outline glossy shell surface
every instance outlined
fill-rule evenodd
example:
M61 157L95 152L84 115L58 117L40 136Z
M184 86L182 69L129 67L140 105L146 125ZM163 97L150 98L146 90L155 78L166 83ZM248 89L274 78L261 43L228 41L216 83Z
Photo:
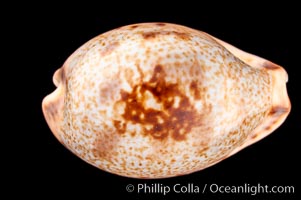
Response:
M123 176L141 178L163 178L191 173L208 167L232 155L243 148L261 139L273 131L284 121L290 110L290 104L286 91L287 74L283 68L262 58L244 52L218 39L203 32L179 25L164 23L145 23L126 26L102 34L89 41L73 53L54 75L54 83L58 88L43 100L43 110L47 123L58 140L76 155L91 164L103 170Z

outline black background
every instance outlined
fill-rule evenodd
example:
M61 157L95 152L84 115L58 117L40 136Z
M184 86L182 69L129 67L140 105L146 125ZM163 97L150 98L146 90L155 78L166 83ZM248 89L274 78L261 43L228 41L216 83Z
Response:
M184 185L190 183L201 186L214 183L222 185L242 185L246 183L253 185L295 185L295 194L271 194L267 195L259 194L255 196L236 194L187 194L170 194L166 196L159 194L153 195L156 199L166 199L170 197L177 199L223 199L227 197L234 199L295 199L298 193L299 169L301 165L296 162L299 158L299 141L297 137L301 132L300 125L297 120L299 111L298 80L296 67L292 60L292 47L295 41L292 35L294 26L290 25L294 19L292 14L284 14L288 10L280 5L281 9L252 8L246 11L244 6L240 9L218 11L212 6L200 8L192 5L167 13L171 8L166 9L154 6L149 13L138 8L139 12L125 10L122 14L111 7L89 5L75 9L58 5L39 5L37 9L25 10L19 16L14 25L17 41L23 45L17 50L23 54L16 62L21 61L17 66L16 80L23 81L18 89L17 100L23 102L16 107L20 113L17 118L19 123L13 125L13 129L17 134L15 150L11 158L18 163L13 164L14 172L9 172L11 177L8 185L18 189L22 195L30 197L40 197L47 196L60 197L95 196L94 199L105 199L120 195L127 199L145 199L147 194L128 193L125 189L127 184L154 183L172 186L177 183ZM142 180L122 177L105 172L87 164L75 156L59 143L52 134L45 121L41 109L41 102L44 96L52 92L55 88L52 82L52 75L77 48L90 39L104 32L121 26L140 22L167 22L181 24L195 29L202 30L239 48L270 60L284 67L289 74L288 91L292 104L292 111L285 123L272 134L266 138L218 164L204 170L186 176L155 180ZM147 3L139 8L148 7Z

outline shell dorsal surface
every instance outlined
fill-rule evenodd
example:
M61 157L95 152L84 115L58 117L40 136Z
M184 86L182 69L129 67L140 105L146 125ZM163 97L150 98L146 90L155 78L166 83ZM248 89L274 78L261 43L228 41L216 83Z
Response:
M89 41L72 54L54 76L54 82L57 87L56 91L46 97L43 102L43 110L46 120L57 139L75 154L87 162L103 170L124 176L140 178L163 178L186 174L206 168L228 157L236 152L266 136L280 125L289 113L290 106L286 91L287 74L281 67L261 58L244 52L203 32L179 25L164 23L145 23L126 26L102 34Z

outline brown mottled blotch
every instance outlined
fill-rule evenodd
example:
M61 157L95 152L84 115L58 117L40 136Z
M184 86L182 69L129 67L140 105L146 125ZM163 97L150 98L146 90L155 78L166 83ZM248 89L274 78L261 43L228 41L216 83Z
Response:
M124 120L136 124L143 124L143 132L147 135L151 135L153 138L161 140L170 136L177 141L185 139L185 135L189 133L193 127L200 126L202 123L202 116L198 116L187 96L184 95L179 89L178 84L166 83L164 78L166 74L161 65L157 65L154 70L151 79L147 82L134 86L133 91L130 93L125 91L121 91L121 101L126 103L124 114L122 116ZM147 108L142 104L145 100L145 92L150 92L156 100L158 102L162 105L163 109L162 110L158 110L151 108ZM121 134L124 133L126 126L114 122L114 126ZM174 106L176 97L179 98L178 107ZM147 128L149 125L150 129Z
M153 31L149 32L146 32L142 33L142 37L147 40L148 39L152 39L156 37L161 35L162 36L168 36L172 35L177 37L183 40L188 40L190 39L190 35L186 33L182 32L174 31Z
M137 25L133 25L129 27L132 29L134 29L140 26Z
M122 134L125 133L126 129L126 124L121 122L122 121L116 120L113 121L115 127L118 131L118 132Z
M163 23L156 23L157 26L165 26L167 24Z

